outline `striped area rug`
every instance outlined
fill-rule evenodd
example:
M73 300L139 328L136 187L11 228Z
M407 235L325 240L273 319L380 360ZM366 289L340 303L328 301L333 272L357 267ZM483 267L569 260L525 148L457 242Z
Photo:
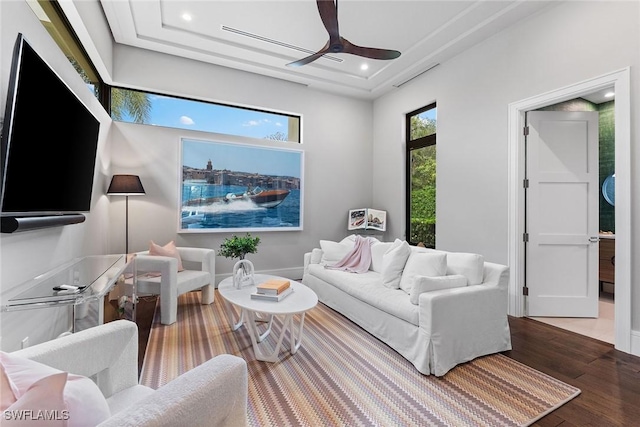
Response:
M161 324L157 307L142 371L141 383L155 389L218 354L227 353L243 357L248 363L249 381L248 424L255 426L527 426L578 395L580 390L500 354L486 356L458 366L442 377L421 375L411 364L390 348L341 315L321 304L306 314L303 344L295 355L281 349L279 362L273 363L255 361L247 329L231 330L226 312L226 303L216 292L215 303L201 306L199 291L180 296L177 323L167 326ZM260 345L274 346L271 335ZM275 320L274 332L279 333L281 324Z

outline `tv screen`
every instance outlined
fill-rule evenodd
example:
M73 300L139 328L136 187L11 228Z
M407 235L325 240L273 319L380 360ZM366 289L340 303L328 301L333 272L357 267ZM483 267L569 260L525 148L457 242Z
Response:
M86 212L90 210L99 129L100 123L79 99L27 42L19 33L14 53L1 140L1 216L26 216Z

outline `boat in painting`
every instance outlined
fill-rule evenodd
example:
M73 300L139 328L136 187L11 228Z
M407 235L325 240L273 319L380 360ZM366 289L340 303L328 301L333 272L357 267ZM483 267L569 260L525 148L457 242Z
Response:
M256 187L241 193L228 193L224 196L220 197L211 197L190 199L182 203L184 207L194 206L204 206L219 203L227 204L240 201L248 201L253 202L256 206L264 208L272 208L276 207L283 202L291 191L284 189L264 189Z

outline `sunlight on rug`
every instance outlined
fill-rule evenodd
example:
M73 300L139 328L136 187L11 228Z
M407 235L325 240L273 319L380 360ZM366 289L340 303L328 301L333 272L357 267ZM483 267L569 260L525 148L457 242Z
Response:
M166 326L161 324L157 307L141 374L141 384L156 388L218 354L227 353L242 357L248 362L249 376L248 424L256 426L527 426L577 396L580 390L500 354L486 356L458 366L442 377L421 375L406 359L341 315L321 304L306 314L304 339L301 349L293 356L287 351L282 351L277 363L256 362L246 328L232 331L225 311L226 304L216 292L215 303L201 306L199 291L180 296L177 323ZM278 334L281 323L274 321L274 328ZM263 345L274 346L270 336Z

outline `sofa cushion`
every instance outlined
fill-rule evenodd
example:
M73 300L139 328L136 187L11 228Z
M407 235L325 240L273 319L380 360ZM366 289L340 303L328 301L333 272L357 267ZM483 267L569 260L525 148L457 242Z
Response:
M320 240L320 245L323 252L321 260L321 263L329 264L333 264L341 260L354 246L354 242L347 240L343 242L338 242L326 240Z
M326 269L320 265L309 265L308 274L312 275L321 280L349 294L354 297L387 313L417 326L419 323L419 307L412 304L409 299L409 295L397 289L391 289L381 285L380 273L371 271L361 274L355 274L337 270Z
M414 277L412 283L413 283L410 294L410 300L412 304L419 305L419 295L423 293L444 289L448 289L467 286L467 278L462 275L453 275L432 277L419 275Z
M393 242L374 242L371 247L371 251L372 259L370 269L373 271L380 273L382 272L383 260L383 256L386 251L393 245Z
M311 253L310 259L310 263L313 264L318 264L321 262L323 253L321 249L317 248L314 248Z
M443 252L430 252L412 251L403 270L400 282L400 288L409 294L413 285L413 281L416 276L427 276L431 277L438 276L445 276L447 273L447 260L448 254Z
M397 238L383 255L382 260L383 261L382 266L381 277L383 285L392 289L398 289L400 286L400 282L403 270L408 258L411 253L411 249L408 243Z
M477 285L483 283L484 262L484 258L481 254L452 252L451 252L447 254L447 275L464 275L468 281L468 285Z

